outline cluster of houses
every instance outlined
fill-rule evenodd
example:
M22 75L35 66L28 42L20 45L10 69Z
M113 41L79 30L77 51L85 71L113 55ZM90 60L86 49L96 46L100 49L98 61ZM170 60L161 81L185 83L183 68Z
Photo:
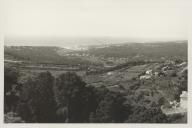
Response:
M157 72L153 72L153 70L151 68L149 71L148 69L145 73L145 75L140 76L140 80L145 79L149 79L153 76L158 76L160 74Z
M174 61L170 61L166 62L158 71L155 71L151 69L147 70L144 75L140 76L140 80L145 79L149 79L153 76L159 76L163 75L166 76L164 75L169 74L169 71L180 68L184 67L183 68L181 72L183 72L187 70L187 62L183 62L179 64L175 64Z

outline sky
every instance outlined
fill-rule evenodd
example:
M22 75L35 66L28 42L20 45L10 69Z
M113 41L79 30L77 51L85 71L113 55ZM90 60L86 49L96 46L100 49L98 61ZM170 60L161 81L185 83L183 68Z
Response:
M188 4L188 0L182 1L184 0L5 0L4 17L4 28L6 37L73 37L123 37L130 38L153 39L164 39L187 40L187 30L188 26L187 22L189 5Z

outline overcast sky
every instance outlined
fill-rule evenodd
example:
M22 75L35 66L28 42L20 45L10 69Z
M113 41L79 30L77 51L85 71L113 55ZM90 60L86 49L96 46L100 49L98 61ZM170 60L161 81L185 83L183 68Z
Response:
M187 13L188 5L187 0L5 0L5 36L18 36L23 37L27 36L60 37L97 37L102 36L117 37L140 38L163 39L187 39Z

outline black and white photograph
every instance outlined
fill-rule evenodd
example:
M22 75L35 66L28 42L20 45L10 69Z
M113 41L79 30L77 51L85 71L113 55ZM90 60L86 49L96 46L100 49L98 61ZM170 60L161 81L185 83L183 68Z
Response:
M187 1L175 0L66 0L4 0L4 66L3 103L1 104L3 109L3 124L52 124L63 124L124 124L128 126L132 124L189 124L188 114L189 110L188 61L188 31L187 12L189 5Z

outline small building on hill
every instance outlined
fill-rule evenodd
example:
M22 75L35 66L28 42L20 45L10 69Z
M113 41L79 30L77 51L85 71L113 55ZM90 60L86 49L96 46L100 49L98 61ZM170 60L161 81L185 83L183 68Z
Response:
M142 75L144 76L140 76L140 80L145 79L150 79L151 77L151 75Z
M180 96L180 107L185 108L183 109L187 109L187 91L182 91L182 94Z
M148 75L152 75L152 70L147 70L146 73Z
M107 75L113 75L113 72L108 72Z

